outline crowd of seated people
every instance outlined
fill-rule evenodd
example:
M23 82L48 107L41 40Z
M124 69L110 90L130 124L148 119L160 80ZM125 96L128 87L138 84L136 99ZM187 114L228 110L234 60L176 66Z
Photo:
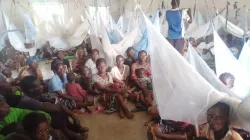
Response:
M26 68L21 69L17 78L12 78L11 69L5 68L1 71L0 76L0 92L0 117L2 117L0 124L0 134L7 139L14 137L24 137L28 139L46 140L49 139L63 139L78 140L87 139L88 135L88 128L82 126L75 114L83 112L90 113L102 111L108 114L117 113L120 118L124 118L133 119L134 113L142 111L147 111L152 118L150 121L145 123L149 126L149 139L191 139L195 138L200 139L223 139L226 137L239 140L243 138L236 132L243 134L244 130L231 129L228 119L229 107L224 103L218 103L212 107L207 111L208 117L208 123L201 126L200 130L196 127L184 122L178 122L170 120L161 120L157 108L157 104L154 102L150 65L150 58L146 51L143 50L138 53L138 59L135 58L135 52L132 46L126 50L127 58L119 54L116 58L116 66L108 66L106 60L99 57L99 52L96 48L90 51L89 47L86 55L84 48L79 47L76 52L76 58L70 63L64 56L64 52L60 50L55 53L56 58L51 63L51 69L54 73L53 77L46 83L36 61L32 59L27 59L26 64ZM220 80L229 88L233 88L234 77L227 73L220 75ZM129 110L126 100L133 102L135 109ZM222 118L217 120L218 115ZM111 67L110 71L107 67Z

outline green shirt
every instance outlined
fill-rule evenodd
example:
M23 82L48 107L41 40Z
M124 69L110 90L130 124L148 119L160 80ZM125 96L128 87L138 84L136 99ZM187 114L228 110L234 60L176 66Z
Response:
M23 109L15 108L10 108L10 112L9 112L8 116L4 117L4 118L0 123L0 130L7 126L8 125L12 123L22 122L21 121L23 120L26 115L32 112L36 112L44 114L48 120L52 120L51 119L50 115L44 112L40 111L35 111Z

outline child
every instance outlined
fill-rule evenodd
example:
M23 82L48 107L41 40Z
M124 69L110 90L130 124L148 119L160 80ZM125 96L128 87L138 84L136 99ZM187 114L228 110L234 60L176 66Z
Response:
M137 86L133 87L130 91L129 89L130 95L130 96L135 97L136 97L137 107L137 109L141 108L139 109L145 110L144 106L145 107L148 107L152 105L153 98L152 89L152 83L151 79L146 76L145 73L145 69L143 68L138 68L140 69L136 69L136 77L137 77L135 81ZM139 103L142 103L144 107L141 107L143 106Z
M49 122L44 114L40 113L32 112L34 113L27 114L24 118L23 123L23 127L26 134L26 136L28 136L33 139L38 140L59 140L64 138L65 137L60 131L56 131L50 128Z
M87 104L87 95L86 91L82 89L80 85L77 83L75 83L75 81L76 77L74 73L73 74L72 72L67 74L67 79L69 83L66 84L65 87L66 90L69 95L74 97L82 99L82 103L81 101L76 101L76 107L78 108L82 108L86 109L89 113L91 113L91 109L90 111L87 107L88 102Z
M89 68L87 66L83 66L81 70L82 72L82 76L80 78L80 83L83 88L84 89L86 90L88 94L92 95L96 95L97 94L94 89L94 81L92 80L92 76L93 76L90 72Z

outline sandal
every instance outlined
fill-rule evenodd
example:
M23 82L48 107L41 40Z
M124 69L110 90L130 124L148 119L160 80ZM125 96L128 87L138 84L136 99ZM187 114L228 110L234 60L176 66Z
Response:
M111 108L107 110L105 110L105 113L110 114L116 112L116 109L115 108Z

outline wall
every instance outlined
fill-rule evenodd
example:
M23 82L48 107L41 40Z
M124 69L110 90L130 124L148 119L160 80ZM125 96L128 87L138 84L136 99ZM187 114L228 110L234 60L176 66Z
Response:
M110 7L110 11L115 20L117 20L118 19L120 15L119 2L118 0L15 0L15 2L14 2L11 0L1 0L1 7L3 11L7 14L7 16L11 18L11 19L19 29L23 29L23 23L18 10L17 7L21 6L20 7L26 12L28 12L32 14L34 13L32 6L32 4L37 4L52 3L50 4L57 3L62 3L63 1L63 5L65 12L65 14L69 14L71 16L67 16L69 17L77 15L74 13L80 13L86 8L89 6L108 6Z
M131 12L134 12L135 2L139 4L142 8L144 12L148 13L156 11L161 5L162 1L164 1L165 4L168 9L171 8L171 0L119 0L120 10L121 14L123 11L123 6L126 10L125 15L131 16ZM180 0L181 4L180 5L181 8L193 8L195 4L195 1L196 1L197 6L203 15L207 14L206 2L204 1L207 1L209 10L212 14L216 14L215 13L214 7L217 7L215 8L220 10L219 11L225 8L227 4L227 0L184 0ZM232 0L228 0L231 5L228 7L231 9L233 9L233 4L237 1L238 3L238 7L242 9L245 4L247 8L250 9L250 0ZM213 1L215 2L215 6L214 6ZM152 5L151 3L152 1Z

